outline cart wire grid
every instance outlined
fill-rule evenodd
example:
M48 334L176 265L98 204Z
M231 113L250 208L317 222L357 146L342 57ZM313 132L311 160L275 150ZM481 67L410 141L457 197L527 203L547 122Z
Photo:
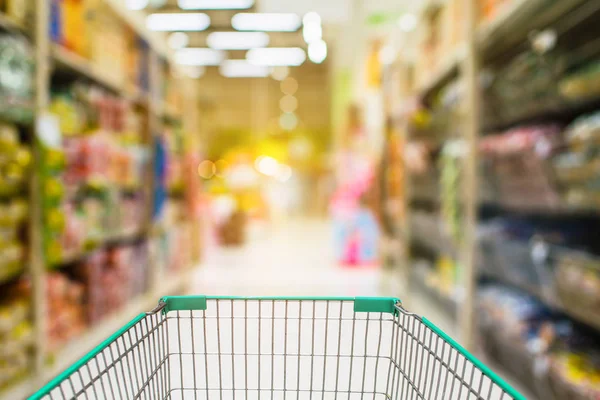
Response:
M141 314L32 396L30 400L50 399L171 400L219 400L250 399L254 400L397 399L479 399L492 400L525 399L488 368L428 320L405 310L396 298L244 298L207 296L176 296L163 298L153 311Z

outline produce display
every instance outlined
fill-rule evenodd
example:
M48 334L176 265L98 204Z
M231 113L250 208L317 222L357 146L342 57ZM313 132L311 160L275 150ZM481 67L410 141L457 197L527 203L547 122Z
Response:
M26 282L19 282L9 288L2 288L2 294L0 300L0 389L10 384L15 380L25 375L30 367L30 353L33 343L33 333L30 316L30 306Z
M12 35L0 33L0 105L0 117L15 121L30 121L33 115L34 77L34 53L30 45L25 39Z

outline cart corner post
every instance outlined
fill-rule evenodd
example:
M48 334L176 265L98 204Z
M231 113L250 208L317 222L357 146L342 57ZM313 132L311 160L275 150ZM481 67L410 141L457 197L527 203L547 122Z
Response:
M207 309L207 300L206 296L202 295L198 295L194 296L168 296L164 297L159 301L164 302L165 306L162 310L163 313L166 314L171 311L187 310L190 311L195 310L199 311Z
M354 300L354 312L377 312L394 314L396 310L396 305L399 301L399 299L390 297L356 297Z

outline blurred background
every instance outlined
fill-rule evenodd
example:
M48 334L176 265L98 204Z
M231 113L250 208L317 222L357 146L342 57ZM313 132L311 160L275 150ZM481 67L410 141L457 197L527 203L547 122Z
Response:
M530 398L600 400L600 26L599 0L121 0L0 0L0 399L23 399L137 314L152 309L160 297L169 294L399 296L407 308L428 317Z

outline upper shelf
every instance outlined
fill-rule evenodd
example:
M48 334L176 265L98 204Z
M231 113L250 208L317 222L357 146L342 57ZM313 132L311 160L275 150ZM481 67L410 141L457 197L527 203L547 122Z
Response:
M91 62L83 57L55 43L52 47L52 58L55 63L56 68L60 70L67 70L83 76L88 79L113 92L133 102L138 103L144 102L146 95L138 88L133 88L123 83L122 80L99 68Z
M566 14L587 2L592 6L597 6L594 0L515 0L496 17L491 21L483 23L478 27L476 40L484 62L502 55L507 51L526 41L531 31L542 29ZM419 88L418 92L425 97L458 74L459 68L466 55L464 46L458 46L446 59L426 83Z
M485 61L500 56L508 50L528 40L528 37L532 31L545 28L577 8L587 2L593 5L596 0L516 0L503 10L497 18L481 25L478 30L477 40Z
M3 30L11 32L18 32L24 35L28 36L28 31L24 25L23 25L4 13L0 12L0 30Z

